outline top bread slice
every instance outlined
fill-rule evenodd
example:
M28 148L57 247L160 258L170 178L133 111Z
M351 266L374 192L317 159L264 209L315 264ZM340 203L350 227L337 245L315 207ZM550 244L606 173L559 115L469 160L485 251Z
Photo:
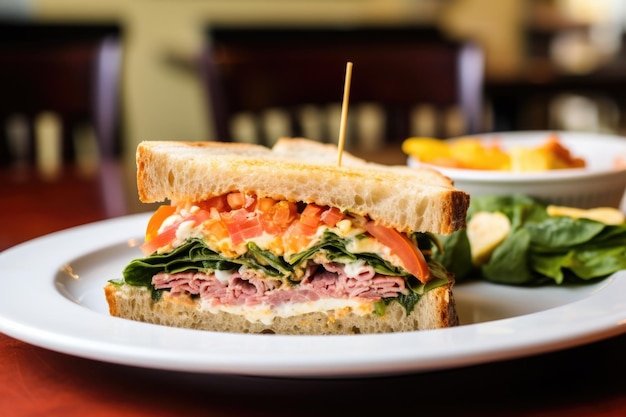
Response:
M337 147L303 139L285 139L278 140L273 150L259 145L235 143L207 142L148 141L140 143L137 149L137 176L139 197L142 202L150 203L169 200L173 202L198 201L235 191L254 193L258 196L331 206L369 217L381 224L405 232L428 232L448 234L465 227L469 195L455 188L450 179L431 169L381 165L367 162L344 151L341 166L337 165Z

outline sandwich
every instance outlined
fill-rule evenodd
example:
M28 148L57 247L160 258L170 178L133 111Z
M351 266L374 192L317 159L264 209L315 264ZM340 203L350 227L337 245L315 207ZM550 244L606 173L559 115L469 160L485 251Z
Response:
M120 279L109 281L104 289L111 316L156 324L221 332L319 335L382 333L444 328L459 324L453 293L454 276L430 256L440 236L465 228L469 194L454 188L450 179L431 169L381 165L365 161L344 151L341 164L337 164L337 147L304 139L290 138L278 140L272 148L242 143L150 141L139 143L136 156L139 200L148 203L161 203L148 222L141 255L127 264Z

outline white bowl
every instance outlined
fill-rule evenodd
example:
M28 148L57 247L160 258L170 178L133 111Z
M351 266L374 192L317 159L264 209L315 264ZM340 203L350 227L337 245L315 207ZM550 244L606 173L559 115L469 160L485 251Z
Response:
M532 147L542 145L551 133L558 133L560 142L575 156L583 158L586 162L586 168L565 169L537 172L515 172L448 168L425 164L409 156L408 165L413 167L422 165L437 169L454 181L456 187L467 192L471 195L499 195L526 194L550 204L584 208L601 207L613 207L626 209L626 167L616 168L615 163L617 157L626 162L626 137L593 133L555 131L523 131L521 132L499 132L474 135L490 143L497 139L504 150L516 145Z

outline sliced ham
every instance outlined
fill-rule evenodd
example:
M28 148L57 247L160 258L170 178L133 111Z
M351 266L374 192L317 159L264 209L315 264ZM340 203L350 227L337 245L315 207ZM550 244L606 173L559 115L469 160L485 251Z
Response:
M222 283L215 275L196 272L187 272L170 274L161 272L153 277L152 283L156 289L168 289L173 295L187 293L200 296L202 300L215 305L255 305L263 303L269 305L278 305L289 302L300 302L313 301L323 298L358 298L377 301L382 298L395 297L402 293L407 293L403 277L381 275L376 273L372 267L365 264L356 268L350 268L350 277L343 266L337 263L327 263L323 265L312 265L306 268L303 278L299 284L294 286L285 286L279 279L261 278L252 269L233 273L226 283Z

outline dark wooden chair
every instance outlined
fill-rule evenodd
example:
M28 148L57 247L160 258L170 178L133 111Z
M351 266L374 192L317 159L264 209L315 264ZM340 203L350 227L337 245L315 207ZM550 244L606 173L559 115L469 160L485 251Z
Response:
M42 145L37 143L37 125L42 115L48 115L58 129L55 146L61 147L57 151L62 167L75 164L78 156L76 137L82 130L95 139L97 174L100 178L101 195L106 203L109 217L124 213L122 189L116 167L120 150L119 83L121 68L121 33L115 25L35 24L1 22L0 30L0 165L12 166L18 158L21 163L35 165Z
M384 144L395 143L413 135L411 118L417 106L428 104L440 115L450 109L456 109L460 115L462 126L460 133L476 133L482 130L483 57L480 48L470 42L453 42L434 30L419 28L352 28L340 29L238 28L210 27L207 32L207 46L202 59L202 67L209 99L210 114L218 140L235 140L231 126L235 115L248 114L255 120L269 109L281 109L286 112L291 135L296 136L306 135L301 116L303 107L337 105L342 101L346 63L350 61L354 63L350 93L350 116L363 104L376 104L381 106L384 120ZM275 138L264 136L262 125L254 126L259 143L270 144ZM442 117L438 117L433 134L445 137L446 132ZM333 132L327 132L320 137L312 138L327 142L334 141ZM358 141L345 141L358 148Z

